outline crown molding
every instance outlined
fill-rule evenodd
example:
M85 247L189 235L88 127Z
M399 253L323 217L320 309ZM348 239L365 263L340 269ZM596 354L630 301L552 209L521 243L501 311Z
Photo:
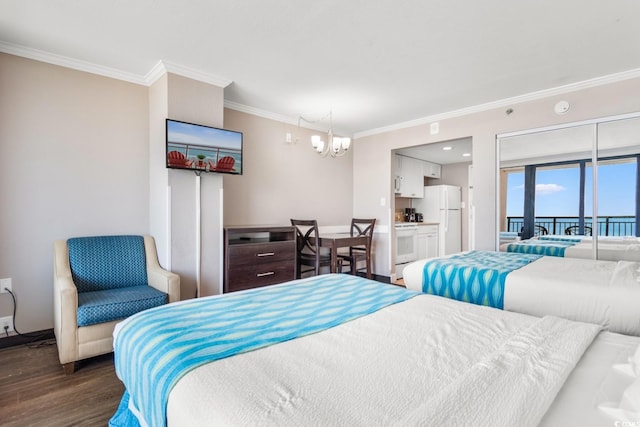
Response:
M150 86L154 84L160 78L167 73L166 67L164 65L163 61L158 61L144 77L145 85Z
M231 84L231 80L221 78L217 76L166 61L160 61L144 76L127 72L93 63L64 56L40 50L26 47L11 43L0 41L0 51L9 54L47 63L125 81L141 85L148 86L152 84L165 73L172 73L203 82L224 88Z
M571 92L595 87L640 77L640 68L582 81L513 97L443 113L379 128L361 132L354 134L354 139L427 124L438 121L472 114L522 103L565 94Z
M144 78L139 75L100 65L40 50L26 47L2 41L0 41L0 51L9 54L47 63L107 77L142 85L146 84Z
M264 118L281 122L289 124L293 124L297 125L297 119L290 116L279 114L238 103L233 101L225 100L224 103L224 107L227 108L238 111L257 116Z
M144 76L48 52L3 41L0 41L0 52L48 63L141 85L150 86L159 78L166 73L172 73L224 88L231 84L231 80L166 61L160 61ZM392 125L355 133L354 139L427 124L438 121L505 107L516 104L609 84L640 77L640 68L639 68L544 90L442 113ZM230 101L224 101L224 107L273 120L296 125L306 128L321 131L327 130L316 125L305 123L298 123L298 117L294 118L288 116L259 109Z
M328 132L327 128L319 125L298 120L300 116L293 117L272 112L252 107L232 101L225 100L224 107L227 108L245 113L264 118L308 129L323 132Z
M147 74L144 78L145 84L148 86L152 85L156 80L166 73L171 73L220 87L225 88L231 84L232 80L225 79L218 76L166 61L159 61Z

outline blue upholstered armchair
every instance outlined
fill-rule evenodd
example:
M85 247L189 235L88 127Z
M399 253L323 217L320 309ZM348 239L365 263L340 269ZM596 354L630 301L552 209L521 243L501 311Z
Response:
M178 275L165 270L159 265L154 239L149 236L98 236L94 237L82 237L56 241L54 245L54 328L60 361L67 374L73 373L76 361L114 351L112 336L115 324L139 311L180 300L180 280Z

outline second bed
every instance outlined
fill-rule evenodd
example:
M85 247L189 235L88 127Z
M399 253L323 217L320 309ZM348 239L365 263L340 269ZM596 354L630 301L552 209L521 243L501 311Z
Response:
M573 320L599 324L606 330L640 337L640 311L637 306L640 299L640 263L625 261L605 261L565 258L483 251L473 251L443 258L425 259L409 264L403 271L406 288L463 301L536 316L553 315ZM504 267L514 263L516 267Z

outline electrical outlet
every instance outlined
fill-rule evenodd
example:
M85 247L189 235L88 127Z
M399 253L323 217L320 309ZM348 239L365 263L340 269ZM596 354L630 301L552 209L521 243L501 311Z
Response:
M5 289L9 289L7 290L12 291L12 279L10 278L3 278L5 279L0 279L0 293L5 293L8 291Z
M0 337L4 336L5 334L5 327L8 327L8 331L7 329L6 332L14 332L13 319L11 316L6 316L8 317L4 317L0 318Z

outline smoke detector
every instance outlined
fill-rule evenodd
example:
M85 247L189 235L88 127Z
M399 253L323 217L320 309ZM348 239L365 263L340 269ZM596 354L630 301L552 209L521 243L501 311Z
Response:
M554 106L554 110L556 114L560 114L558 115L564 114L570 109L570 105L569 102L565 101L560 101Z

